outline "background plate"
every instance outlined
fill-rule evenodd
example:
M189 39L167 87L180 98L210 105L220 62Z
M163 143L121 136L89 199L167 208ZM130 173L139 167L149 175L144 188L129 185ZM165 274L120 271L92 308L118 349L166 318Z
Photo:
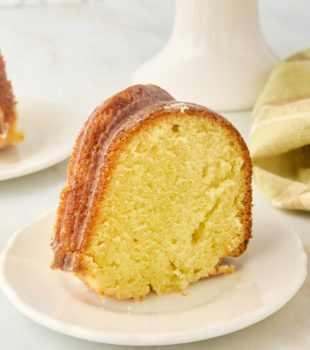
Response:
M33 98L24 98L17 104L19 116L18 125L18 129L24 131L25 135L25 140L17 145L5 149L0 151L0 180L4 180L13 178L28 174L44 169L65 159L71 154L76 137L82 125L82 119L77 112L52 102Z
M38 323L62 333L81 338L99 342L128 345L157 345L182 343L211 338L241 329L259 321L276 311L291 299L301 286L306 276L306 264L307 258L298 235L273 219L263 210L256 207L254 211L254 224L253 237L246 252L238 259L228 259L237 266L234 274L206 279L192 285L185 290L185 296L175 293L162 296L151 295L139 302L108 299L103 300L92 292L75 277L59 271L52 271L49 267L51 256L49 242L55 219L55 210L51 211L35 222L17 232L11 239L1 255L0 262L0 280L4 292L14 305L24 314Z

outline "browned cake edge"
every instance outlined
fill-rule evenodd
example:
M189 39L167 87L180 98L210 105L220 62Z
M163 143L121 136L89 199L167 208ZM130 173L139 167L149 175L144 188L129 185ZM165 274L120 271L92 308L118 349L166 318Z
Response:
M98 199L98 194L104 186L104 182L108 179L110 170L107 165L112 153L108 149L114 135L128 118L147 106L160 102L173 100L173 97L159 87L151 85L135 85L115 95L96 108L86 122L77 139L68 169L68 182L61 194L61 201L59 206L54 236L52 242L52 247L54 251L54 261L51 267L69 270L78 270L78 253L87 243L86 237L90 230L91 225L95 217L96 208L94 204Z
M5 62L0 52L0 149L6 148L8 145L15 144L23 140L23 133L16 131L17 118L17 114L16 103L12 89L11 82L7 78L5 66Z
M94 111L84 126L78 137L68 169L68 182L61 194L61 200L58 210L55 230L51 245L54 252L54 260L51 267L73 272L81 276L86 268L83 264L83 253L89 241L99 206L97 204L101 200L120 150L140 129L150 123L154 123L161 119L178 114L185 116L201 116L219 125L228 131L234 142L238 143L243 156L244 162L242 169L244 176L244 191L245 195L242 202L244 209L239 215L243 228L243 235L244 239L240 246L232 252L227 252L227 256L239 256L246 248L251 235L252 219L251 213L252 199L251 179L252 173L251 159L246 145L240 134L227 120L216 113L204 107L194 104L177 102L167 93L158 87L151 85L135 85L112 97ZM185 113L180 106L185 106Z
M11 83L7 78L4 60L0 52L0 107L2 111L4 118L5 123L6 122L10 122L13 118L14 120L15 110L15 106L16 104L13 93Z

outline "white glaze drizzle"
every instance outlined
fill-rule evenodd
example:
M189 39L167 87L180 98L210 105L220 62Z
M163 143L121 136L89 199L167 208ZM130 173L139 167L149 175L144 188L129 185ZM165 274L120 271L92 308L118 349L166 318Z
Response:
M181 111L181 113L185 113L185 110L189 109L188 105L186 103L182 102L176 102L171 104L170 104L163 107L164 109L168 110L173 109L177 109Z
M66 254L63 266L63 269L66 271L72 271L74 266L75 259L75 255L77 254L70 252Z

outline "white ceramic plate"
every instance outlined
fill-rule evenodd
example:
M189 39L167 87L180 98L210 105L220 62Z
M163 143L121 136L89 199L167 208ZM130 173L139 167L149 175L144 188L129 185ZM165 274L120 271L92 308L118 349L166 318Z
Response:
M33 320L49 328L68 335L99 342L127 345L158 345L184 343L206 339L229 333L248 326L265 318L279 309L291 299L301 286L306 276L306 257L299 236L271 218L264 210L254 208L254 237L250 242L248 249L240 258L233 260L237 268L234 274L206 279L192 285L185 291L186 296L177 293L161 296L151 295L141 302L127 301L119 301L112 299L103 300L93 293L76 278L66 273L50 270L51 253L49 247L49 242L55 218L55 211L49 212L37 221L19 231L12 237L0 258L0 281L4 292L14 305L24 314Z
M23 98L18 104L18 111L19 115L18 128L25 132L25 140L17 145L5 149L0 151L0 180L6 180L35 172L43 169L62 161L70 155L78 132L82 125L82 119L77 112L72 111L61 105L56 104L52 102L31 98Z

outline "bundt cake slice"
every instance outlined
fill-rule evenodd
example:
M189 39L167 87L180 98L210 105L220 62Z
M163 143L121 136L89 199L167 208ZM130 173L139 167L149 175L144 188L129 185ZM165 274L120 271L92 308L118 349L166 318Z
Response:
M23 140L23 133L16 130L17 116L16 105L13 94L11 84L7 79L5 68L5 64L2 56L0 53L0 149L6 148L7 146L14 145L19 142Z
M246 145L236 129L224 118L204 107L189 103L177 102L165 91L154 85L135 85L121 92L106 101L94 111L85 124L78 137L68 170L68 181L62 193L55 230L51 243L54 254L52 267L71 272L87 284L94 291L102 296L141 299L152 290L159 294L182 290L190 283L213 275L232 272L232 266L221 265L223 257L237 257L246 249L251 233L251 162Z

